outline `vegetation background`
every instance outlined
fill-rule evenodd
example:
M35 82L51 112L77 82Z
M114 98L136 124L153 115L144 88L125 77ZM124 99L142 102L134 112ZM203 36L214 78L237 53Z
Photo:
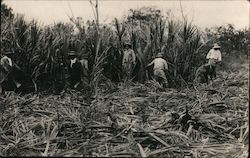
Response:
M0 97L0 106L2 114L0 118L0 156L19 155L34 155L51 156L55 155L70 156L74 155L95 156L115 156L119 155L142 156L185 156L187 153L196 157L204 156L213 156L246 155L248 142L248 74L246 61L249 50L249 29L236 30L232 24L208 29L202 31L186 19L178 20L162 15L161 9L146 7L130 11L124 21L114 19L112 23L103 25L97 19L84 23L78 18L71 18L71 23L58 23L53 26L41 27L35 19L30 22L25 21L23 15L14 15L11 8L1 2L1 53L7 50L12 50L15 54L13 59L21 69L33 79L37 85L39 93L22 95L9 93L6 97ZM67 69L67 54L71 50L75 50L81 55L89 56L89 71L90 85L84 93L69 90L59 95L52 95L52 91L58 88L58 61L63 60L63 69ZM205 56L215 42L221 45L223 60L219 77L212 86L207 88L203 85L199 87L192 86L197 68L205 62ZM169 64L168 80L171 87L165 92L161 92L157 84L148 81L150 77L145 69L146 64L150 62L159 51L164 51L164 57ZM122 46L125 41L130 41L137 57L137 63L134 74L134 82L127 85L120 83L122 77L121 66L121 56ZM181 115L185 109L184 104L188 106L191 115L200 121L202 128L184 132L177 129L176 125L168 122L174 112ZM74 25L79 31L75 34Z

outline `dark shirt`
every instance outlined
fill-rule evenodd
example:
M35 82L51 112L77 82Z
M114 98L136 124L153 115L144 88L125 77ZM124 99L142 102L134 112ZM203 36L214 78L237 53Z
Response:
M71 65L73 66L69 65L69 71L70 79L72 84L75 85L76 83L81 81L82 72L83 72L81 63L77 60L74 64Z

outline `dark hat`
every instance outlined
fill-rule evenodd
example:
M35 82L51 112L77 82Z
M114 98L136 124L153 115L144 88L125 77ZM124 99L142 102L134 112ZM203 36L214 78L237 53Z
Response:
M123 44L125 45L123 46L127 46L131 47L131 43L127 42Z
M6 55L13 55L14 53L10 51L7 51L3 53Z
M10 50L7 50L3 53L6 55L10 55L14 54L14 52Z
M74 51L70 51L68 55L71 56L77 56L76 52Z

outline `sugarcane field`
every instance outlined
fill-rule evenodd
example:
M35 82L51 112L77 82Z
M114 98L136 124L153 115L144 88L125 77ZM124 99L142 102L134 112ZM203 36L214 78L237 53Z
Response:
M1 38L0 67L0 157L19 156L48 157L151 157L210 158L247 158L249 150L249 55L250 48L249 9L249 1L185 1L181 0L171 1L150 0L146 1L139 0L131 1L87 0L83 1L67 0L58 1L34 0L3 0L1 4Z

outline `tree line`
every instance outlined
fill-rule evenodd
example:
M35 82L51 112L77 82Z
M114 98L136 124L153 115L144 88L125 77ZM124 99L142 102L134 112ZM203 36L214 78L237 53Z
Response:
M246 54L249 49L249 30L245 29L237 30L230 24L223 26L207 29L204 31L200 30L190 22L186 20L182 21L162 14L161 10L151 7L144 7L136 10L130 9L126 18L120 21L115 18L110 24L98 24L98 31L95 22L90 20L83 22L81 18L71 19L72 23L57 23L52 26L40 26L36 20L29 22L25 21L24 16L19 14L14 15L11 8L2 3L1 6L1 53L7 50L15 51L14 60L21 69L37 82L41 90L50 87L54 87L58 65L58 55L56 50L61 50L63 63L67 66L68 52L72 50L76 51L80 56L83 55L87 56L89 61L89 79L92 85L98 86L101 81L110 80L114 82L120 82L122 77L121 62L121 54L123 43L129 41L132 45L132 49L135 51L137 63L133 73L135 82L144 82L150 78L145 67L154 57L160 51L164 53L164 57L167 61L169 66L168 79L169 84L174 88L178 88L191 85L196 71L199 66L204 63L206 54L212 46L213 43L219 43L224 51L229 55L235 51L240 54ZM77 32L74 31L77 27Z

